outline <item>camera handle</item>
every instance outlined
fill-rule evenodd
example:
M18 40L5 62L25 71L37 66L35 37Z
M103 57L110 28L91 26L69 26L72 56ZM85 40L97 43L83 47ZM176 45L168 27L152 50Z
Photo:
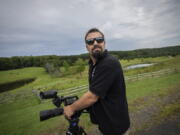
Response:
M79 111L75 112L75 114L70 118L72 119L67 119L69 123L69 127L66 133L66 135L87 135L87 134L82 127L78 125L79 121L79 116L80 118L81 113L85 113L87 112L80 110L82 111Z

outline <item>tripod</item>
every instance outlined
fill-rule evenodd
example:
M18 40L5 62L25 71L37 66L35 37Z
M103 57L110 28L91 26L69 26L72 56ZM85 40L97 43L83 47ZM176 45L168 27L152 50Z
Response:
M66 135L87 135L87 134L82 127L78 126L79 118L75 118L75 119L68 120L69 122L69 127L67 131L66 130Z

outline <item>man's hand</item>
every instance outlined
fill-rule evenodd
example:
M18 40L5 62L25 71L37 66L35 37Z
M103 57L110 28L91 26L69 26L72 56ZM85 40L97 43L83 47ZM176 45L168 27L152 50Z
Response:
M83 96L72 104L68 106L65 106L64 109L64 114L67 119L71 119L71 116L75 113L73 112L78 111L88 107L95 103L98 99L99 97L94 94L90 91L89 91L84 94L83 95Z
M65 118L70 119L71 119L71 117L74 113L73 109L72 109L71 105L67 105L69 106L65 106L64 109L64 114Z

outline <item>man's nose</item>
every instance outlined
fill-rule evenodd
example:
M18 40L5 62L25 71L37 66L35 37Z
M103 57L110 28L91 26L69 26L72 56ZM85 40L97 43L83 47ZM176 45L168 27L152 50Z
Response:
M93 45L97 45L98 44L96 40L95 40L93 44Z

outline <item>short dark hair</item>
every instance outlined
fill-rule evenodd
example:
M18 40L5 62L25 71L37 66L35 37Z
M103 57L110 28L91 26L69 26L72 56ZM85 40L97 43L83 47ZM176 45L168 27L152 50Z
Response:
M96 32L99 32L102 36L104 39L104 35L99 29L95 28L90 28L92 29L88 30L85 36L85 42L86 40L86 39L88 35L88 34Z

